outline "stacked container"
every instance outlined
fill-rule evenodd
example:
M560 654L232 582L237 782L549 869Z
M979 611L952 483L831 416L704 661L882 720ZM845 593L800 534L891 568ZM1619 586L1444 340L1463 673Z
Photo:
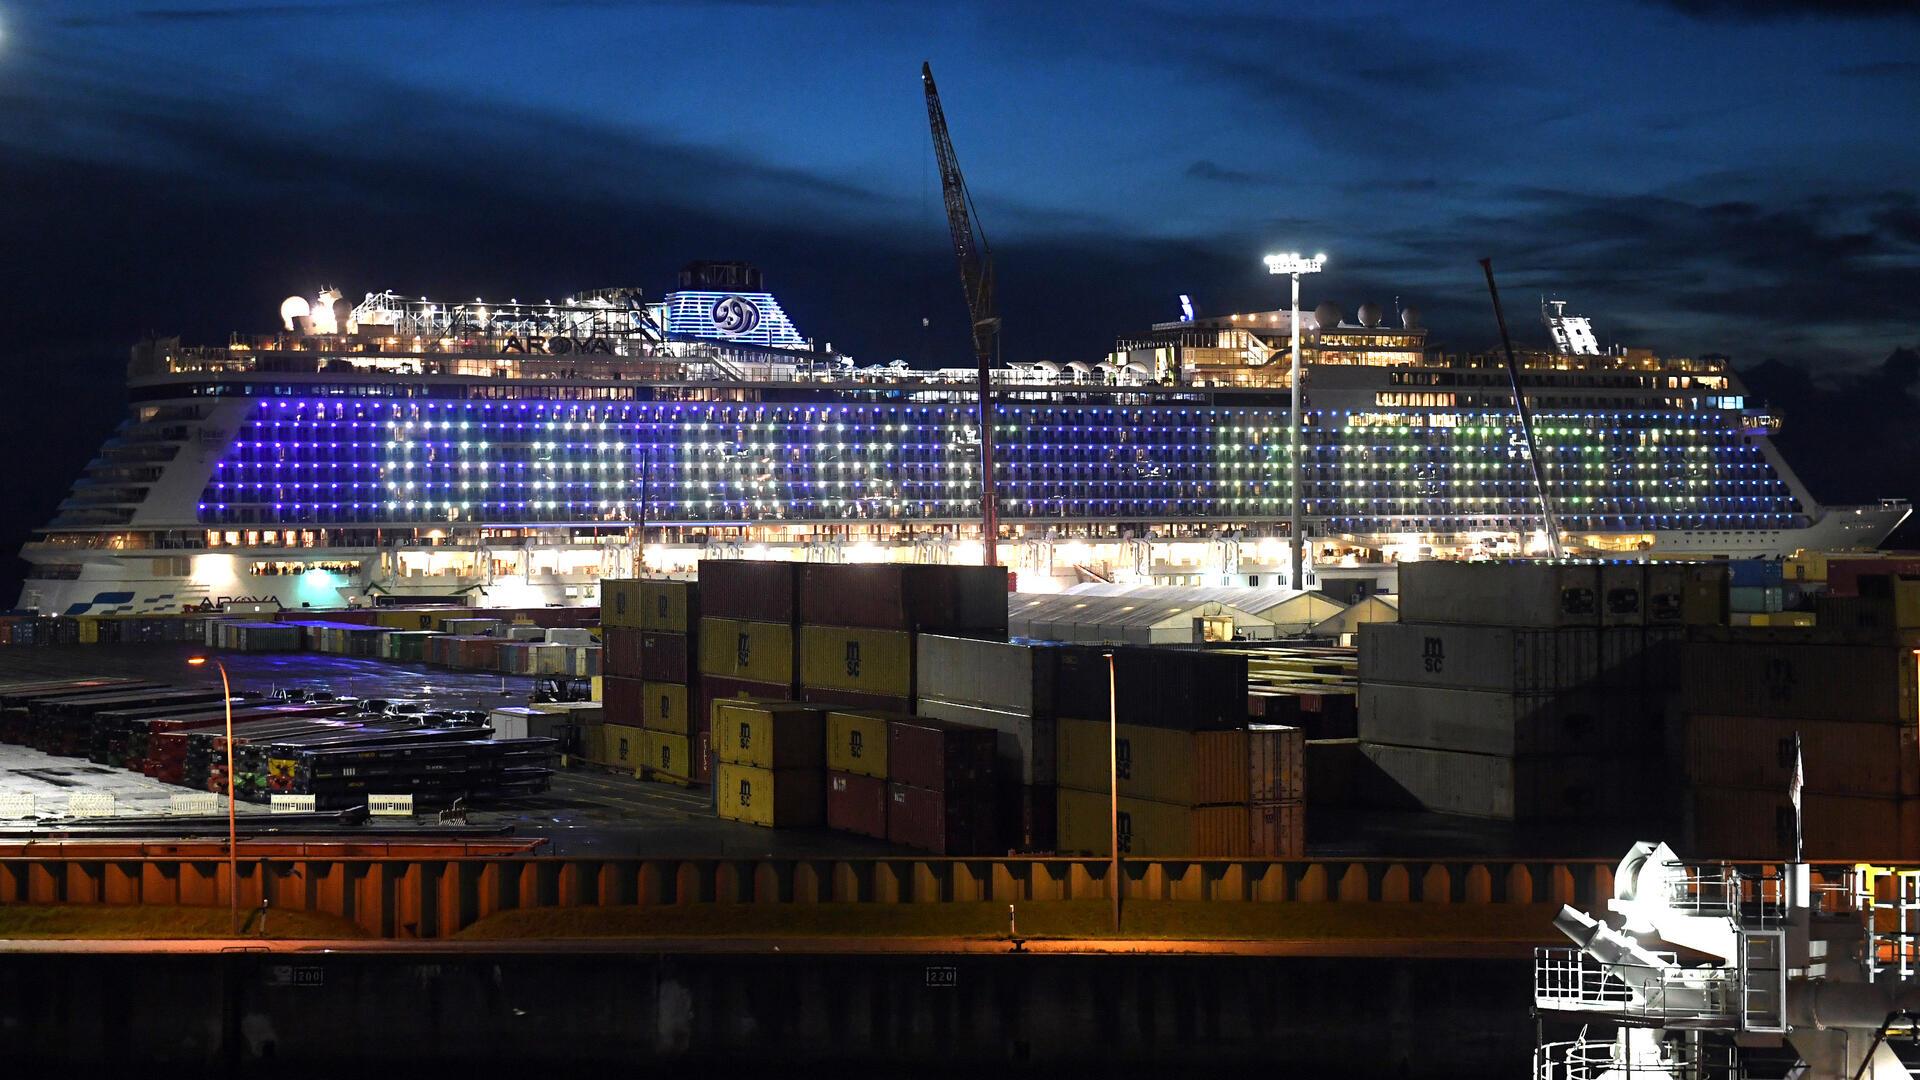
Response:
M692 660L697 656L697 632L700 620L697 588L691 581L643 580L640 591L641 658L641 722L647 733L645 759L650 777L668 782L686 784L707 778L698 775L699 760L694 751L694 706L698 677Z
M886 836L891 842L941 855L975 855L992 853L998 845L995 824L995 777L996 732L924 717L898 717L887 722L887 785Z
M825 734L823 714L816 708L793 702L724 698L715 702L711 719L715 800L721 818L778 828L819 826L825 818Z
M897 717L884 713L832 709L825 715L827 780L826 823L830 829L881 839L887 838L889 722Z
M1804 854L1810 859L1905 860L1920 857L1920 748L1916 748L1914 719L1920 706L1916 627L1904 627L1890 597L1859 598L1860 603L1885 608L1867 627L1819 625L1813 628L1722 629L1698 631L1685 647L1681 699L1685 788L1683 818L1692 853L1711 858L1784 858L1792 855L1793 815L1789 799L1798 737L1803 771ZM1872 579L1862 579L1863 590L1873 592Z
M717 702L740 697L784 702L798 699L797 629L800 563L765 561L703 560L699 568L699 609L697 644L691 668L698 673L692 716L696 779L704 781L713 769L713 739L709 736Z
M993 730L996 736L996 818L999 840L1020 850L1047 851L1056 848L1056 709L1055 673L1063 648L924 634L916 640L917 708L920 715Z
M1525 822L1602 816L1644 819L1656 811L1667 774L1662 712L1675 673L1671 649L1688 621L1725 621L1725 568L1629 563L1479 563L1419 562L1401 566L1401 622L1363 625L1360 638L1359 736L1364 754L1422 807L1438 812Z
M642 581L638 579L604 579L601 584L602 670L600 698L605 722L599 761L606 764L624 764L628 762L611 760L619 746L638 747L636 766L650 762L644 735L644 683L642 677Z

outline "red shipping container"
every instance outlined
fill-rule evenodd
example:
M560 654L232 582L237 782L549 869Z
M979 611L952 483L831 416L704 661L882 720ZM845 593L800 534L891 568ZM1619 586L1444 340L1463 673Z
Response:
M1008 572L1002 567L890 564L806 564L800 578L800 623L941 633L987 631L1003 636L1008 625Z
M602 678L602 709L604 722L637 727L641 726L644 707L643 682L636 678L609 675Z
M939 791L891 781L888 786L887 839L891 842L941 855L972 855L992 853L996 846L992 825L993 809L991 797L981 798L981 791L971 788Z
M1828 592L1834 596L1860 596L1859 579L1864 576L1889 575L1920 575L1920 558L1906 557L1871 557L1867 558L1829 558L1826 565Z
M904 784L935 790L983 790L991 793L998 734L991 730L917 717L890 721L888 728L888 778Z
M888 783L880 778L830 770L828 775L826 817L828 827L835 830L882 839L887 839Z
M666 632L642 631L640 672L643 678L653 681L687 683L689 668L689 640L686 635Z
M911 699L854 691L812 687L803 687L800 692L800 700L812 704L817 704L857 710L902 713L911 713Z
M797 613L800 572L804 564L791 562L735 560L701 560L698 569L698 587L702 616L793 624Z
M636 629L619 627L605 627L602 632L602 649L603 671L607 676L619 676L625 678L642 678L642 633Z

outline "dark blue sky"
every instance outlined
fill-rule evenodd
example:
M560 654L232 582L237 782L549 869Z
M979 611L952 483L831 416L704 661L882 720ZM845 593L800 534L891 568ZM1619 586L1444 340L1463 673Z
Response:
M277 297L330 280L354 297L368 290L525 297L620 281L660 292L686 259L740 257L760 261L804 331L872 358L958 361L965 349L917 73L931 59L985 226L1000 252L1010 358L1090 359L1191 292L1204 310L1252 307L1280 295L1257 262L1267 249L1328 250L1334 269L1309 290L1347 305L1402 295L1454 345L1483 348L1493 335L1474 259L1489 254L1515 298L1556 290L1594 318L1604 340L1831 366L1868 365L1920 337L1920 142L1920 6L1910 3L1675 2L966 5L752 3L150 2L0 0L0 141L17 181L8 225L61 251L27 270L37 288L112 296L109 329L177 329L201 336L267 328Z

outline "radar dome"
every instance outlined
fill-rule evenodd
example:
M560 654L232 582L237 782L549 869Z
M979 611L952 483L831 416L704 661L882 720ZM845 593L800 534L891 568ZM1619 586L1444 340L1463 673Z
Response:
M1382 316L1381 307L1376 303L1369 302L1361 304L1357 312L1357 318L1360 324L1367 327L1376 327L1380 324Z
M1416 307L1409 306L1402 309L1401 314L1402 327L1408 330L1413 330L1421 328L1421 311Z
M1332 301L1324 301L1314 309L1313 313L1317 326L1322 329L1330 329L1338 326L1344 316L1341 307Z
M307 318L311 313L311 304L303 297L295 295L286 298L280 306L280 315L286 330L292 333L296 328L296 320Z

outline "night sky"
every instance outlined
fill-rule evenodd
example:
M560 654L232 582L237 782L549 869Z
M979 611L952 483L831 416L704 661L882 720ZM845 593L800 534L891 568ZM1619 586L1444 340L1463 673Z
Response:
M1920 374L1920 3L1699 0L1514 3L982 4L497 2L179 3L0 0L0 352L14 378L1 550L44 521L122 411L125 346L150 330L207 342L272 329L279 298L335 283L351 299L385 288L437 297L551 299L580 288L636 284L657 297L692 258L756 261L802 332L870 361L965 364L967 338L917 72L930 59L998 266L1008 359L1096 360L1117 336L1176 315L1176 295L1190 292L1203 313L1276 306L1284 295L1258 264L1267 250L1325 250L1332 258L1305 298L1418 305L1440 341L1464 351L1496 340L1475 259L1492 255L1522 340L1542 340L1532 302L1544 290L1592 317L1603 342L1730 354L1789 422L1782 444L1817 496L1831 502L1920 493L1915 391ZM1 604L18 589L7 563Z

